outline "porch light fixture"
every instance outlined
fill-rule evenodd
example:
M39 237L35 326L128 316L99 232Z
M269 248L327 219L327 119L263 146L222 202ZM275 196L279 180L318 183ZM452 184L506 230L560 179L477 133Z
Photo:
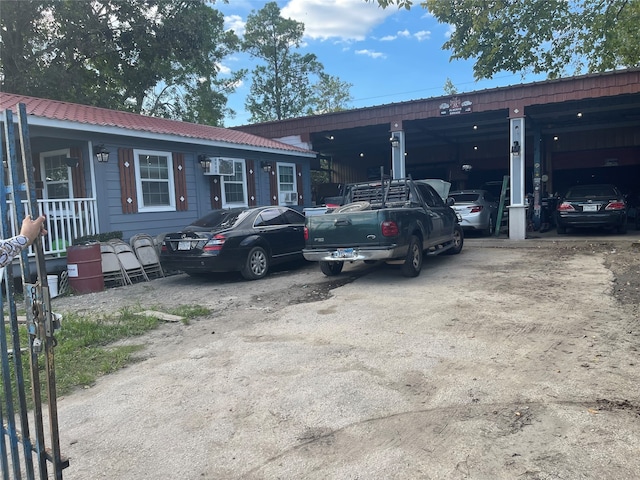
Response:
M198 160L200 164L200 165L205 172L207 172L210 170L211 162L210 158L205 155L202 154L198 156Z
M68 157L64 159L67 166L72 168L77 167L79 163L79 159L75 157Z
M110 153L106 148L104 145L97 145L94 149L94 154L97 162L102 163L107 163L109 159L109 155Z
M461 167L464 172L468 172L472 170L472 165L468 164L463 164Z
M394 147L394 148L399 146L400 144L400 139L397 135L393 135L390 139L391 146Z
M265 161L261 161L260 165L263 171L268 173L271 172L272 168L271 164L270 163Z

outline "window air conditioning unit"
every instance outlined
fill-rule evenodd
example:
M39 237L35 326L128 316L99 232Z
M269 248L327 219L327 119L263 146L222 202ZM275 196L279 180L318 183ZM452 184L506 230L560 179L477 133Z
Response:
M297 203L298 199L298 195L297 192L283 192L285 193L281 193L281 201L284 203Z
M209 157L209 167L204 173L204 175L219 175L230 176L234 175L234 162L232 158L214 157Z

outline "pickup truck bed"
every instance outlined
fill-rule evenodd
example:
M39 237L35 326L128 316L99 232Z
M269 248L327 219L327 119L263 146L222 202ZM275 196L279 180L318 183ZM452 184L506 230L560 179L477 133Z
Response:
M345 261L383 261L403 264L402 271L407 276L417 276L421 270L423 254L460 253L463 243L463 236L455 213L428 183L404 179L395 181L362 183L349 186L347 196L348 203L327 214L307 217L305 229L306 244L303 254L307 260L319 262L322 271L327 275L335 275L341 271Z

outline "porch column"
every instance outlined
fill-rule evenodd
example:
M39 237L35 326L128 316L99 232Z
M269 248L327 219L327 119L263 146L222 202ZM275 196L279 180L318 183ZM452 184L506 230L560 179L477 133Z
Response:
M406 176L405 161L405 135L402 129L402 123L398 121L392 123L390 138L392 161L392 174L394 179L404 178Z
M514 108L510 117L510 183L509 228L509 240L524 240L526 237L526 212L527 206L525 202L525 140L523 108Z

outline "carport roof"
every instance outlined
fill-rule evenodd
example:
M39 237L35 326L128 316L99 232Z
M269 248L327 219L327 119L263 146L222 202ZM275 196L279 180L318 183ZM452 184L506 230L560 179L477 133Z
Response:
M481 132L484 139L503 137L507 134L506 121L510 115L519 116L523 113L528 122L533 122L544 132L593 129L627 125L637 125L640 120L640 69L621 70L531 83L349 110L307 117L235 127L239 130L273 138L300 135L304 141L311 141L314 151L330 154L351 153L364 148L379 149L384 147L395 124L405 131L407 140L419 138L423 146L470 141ZM448 101L453 97L472 102L472 113L447 116L440 115L440 104ZM581 118L575 115L578 111L584 114ZM477 132L472 128L478 126Z

